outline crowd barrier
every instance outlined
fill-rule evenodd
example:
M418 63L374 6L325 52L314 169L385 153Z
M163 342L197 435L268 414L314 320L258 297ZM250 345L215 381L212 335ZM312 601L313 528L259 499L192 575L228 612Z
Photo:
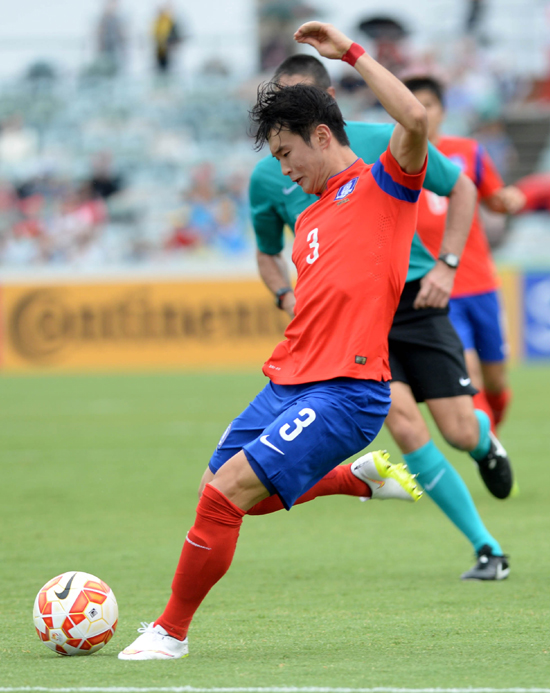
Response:
M282 337L288 319L274 305L272 297L258 279L241 280L96 282L5 283L0 286L0 370L7 373L46 371L69 372L123 370L217 369L259 368ZM501 273L511 360L550 358L550 271L520 272L509 270Z

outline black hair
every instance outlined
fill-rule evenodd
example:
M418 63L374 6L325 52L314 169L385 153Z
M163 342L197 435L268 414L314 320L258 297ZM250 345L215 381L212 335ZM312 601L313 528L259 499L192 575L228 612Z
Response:
M336 101L325 91L311 85L301 84L285 87L273 82L258 86L257 101L250 113L251 123L257 127L254 134L256 149L261 149L273 131L278 132L284 129L300 136L306 144L310 144L312 131L320 124L326 125L331 131L337 141L343 146L349 146L349 140L345 131L345 122Z
M410 91L414 93L422 90L426 90L432 93L437 99L442 106L444 106L444 88L442 83L433 77L427 76L420 76L416 77L412 77L404 80L404 84Z
M279 65L274 74L273 78L273 82L278 82L282 75L292 76L297 75L304 76L312 78L314 85L325 91L331 86L331 79L329 74L322 62L313 56L302 54L297 54L287 58Z

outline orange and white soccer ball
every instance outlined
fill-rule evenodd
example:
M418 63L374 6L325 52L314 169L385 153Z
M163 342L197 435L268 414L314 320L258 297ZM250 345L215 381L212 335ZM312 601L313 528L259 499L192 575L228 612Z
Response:
M38 593L34 603L33 616L35 626L40 640L48 647L59 654L68 656L92 654L102 648L114 636L118 619L118 606L114 594L107 584L93 575L78 571L70 571L57 576L46 583Z

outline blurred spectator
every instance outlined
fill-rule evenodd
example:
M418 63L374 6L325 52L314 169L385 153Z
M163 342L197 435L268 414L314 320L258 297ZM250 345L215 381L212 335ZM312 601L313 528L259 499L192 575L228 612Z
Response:
M15 115L3 122L0 133L0 164L15 165L31 160L37 155L39 142L38 135L35 130L24 125L23 118L19 115Z
M487 121L498 118L503 103L498 81L488 62L485 53L481 51L472 38L466 37L456 44L458 51L455 56L450 75L449 85L446 91L446 107L449 114L448 123L455 135L466 136L470 134L477 121L481 118Z
M153 35L156 64L157 70L161 73L165 73L169 71L172 63L173 55L175 50L184 39L181 28L175 16L171 3L168 2L160 6L153 25Z
M118 10L118 0L107 0L99 21L97 29L97 40L99 68L104 75L116 75L120 70L123 63L126 41L126 32L124 26L124 22Z
M66 183L57 176L55 172L55 168L51 162L43 160L37 162L31 168L31 173L23 178L16 186L17 197L21 200L34 196L39 196L49 201L60 198L64 195L66 188Z
M119 192L122 188L122 181L121 177L113 172L112 163L112 154L106 150L95 155L92 162L92 175L89 182L91 191L94 197L98 197L106 199Z
M517 153L510 138L507 133L504 123L501 119L493 119L486 121L481 121L471 136L484 146L500 174L503 178L507 178L511 168L517 159Z
M234 254L242 252L246 247L246 243L243 233L243 229L239 222L237 206L230 196L222 196L218 201L216 206L215 223L215 233L214 244L225 254Z
M166 245L166 249L195 249L201 247L210 246L219 250L225 255L239 253L247 248L246 230L249 224L248 213L247 177L237 174L229 175L227 181L219 186L216 182L214 168L209 162L199 166L193 171L191 188L183 195L184 204L178 215L172 215L172 229Z
M374 16L360 22L358 28L364 35L374 42L374 58L395 75L406 68L409 62L408 52L405 46L405 41L409 33L405 26L398 20L385 16Z
M103 200L94 197L90 185L86 183L72 189L61 202L57 212L50 221L48 225L47 251L50 261L55 262L74 264L84 261L94 264L101 261L104 255L99 242L104 224L107 220L107 210Z
M95 25L98 57L120 74L117 80L90 80L85 84L68 80L61 70L52 82L45 67L37 65L31 71L35 81L48 79L53 88L38 88L27 79L0 84L2 111L0 126L0 266L110 262L114 264L176 262L188 256L217 259L248 251L253 262L247 195L248 178L256 160L247 137L247 107L255 100L257 83L271 74L247 78L246 86L233 81L240 75L231 63L212 55L201 63L196 80L162 80L163 89L145 79L134 79L124 70L128 33L120 8L132 7L116 0L100 0L101 18ZM505 106L519 103L518 72L504 58L497 67L478 39L478 28L495 5L463 1L465 26L467 9L471 14L468 31L453 36L444 28L411 64L408 28L400 20L365 10L355 29L357 36L368 37L376 56L392 71L407 70L407 75L432 73L449 80L447 132L457 135L475 135L484 145L504 176L513 178L514 152L501 121ZM299 22L323 15L314 8L315 0L256 0L260 19L260 41L263 67L269 70L296 48L291 36ZM177 21L171 5L154 0L155 71L163 73L174 67L174 52L183 43L185 26ZM351 67L335 67L345 119L380 121L382 117L375 100ZM550 207L547 179L532 194L535 209ZM528 121L528 136L510 128L521 154L524 139L540 137ZM544 170L537 162L522 170ZM549 78L543 96L550 100ZM199 163L207 160L215 161L215 166ZM10 113L25 113L21 116L6 117ZM243 167L236 175L233 167Z
M259 0L260 66L261 71L269 71L275 68L285 59L296 52L296 45L293 39L293 34L299 24L313 17L319 18L321 14L315 7L301 0Z
M486 0L468 0L467 17L466 16L465 33L467 34L481 39L480 28L481 23L485 9Z

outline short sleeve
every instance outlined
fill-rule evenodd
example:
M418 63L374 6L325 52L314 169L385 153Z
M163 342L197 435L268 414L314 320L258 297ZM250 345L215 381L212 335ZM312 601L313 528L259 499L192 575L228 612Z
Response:
M392 154L388 145L387 149L373 166L371 170L374 178L379 188L392 197L404 201L414 203L418 200L425 176L426 172L428 157L426 157L422 169L417 173L411 174L404 172Z
M430 143L428 143L428 162L424 184L425 188L442 197L448 197L457 181L460 175L461 171L460 167L455 164Z
M251 177L249 189L249 197L252 223L255 234L257 246L260 252L270 255L277 255L284 249L284 221L276 210L276 201L273 197L273 186L260 168L256 166Z

